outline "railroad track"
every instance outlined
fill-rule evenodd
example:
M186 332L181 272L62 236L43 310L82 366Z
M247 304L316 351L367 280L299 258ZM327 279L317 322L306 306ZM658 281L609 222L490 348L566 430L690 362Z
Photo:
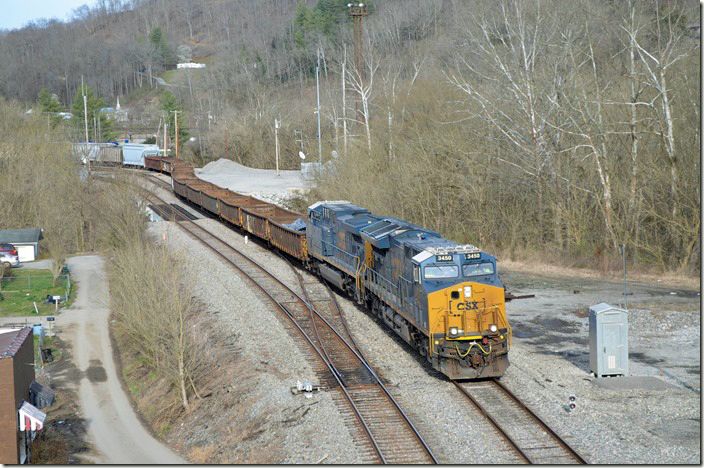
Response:
M398 464L437 463L436 458L368 363L349 330L334 293L322 282L305 282L301 272L289 262L299 281L303 298L255 262L190 220L183 219L183 214L172 209L164 219L174 219L193 236L231 263L229 257L233 251L244 258L244 264L235 267L282 310L309 344L305 349L323 388L341 390L332 395L344 415L346 422L366 437L373 448L365 451L373 461ZM532 464L587 464L585 460L512 393L495 379L480 382L464 383L453 382L459 390L493 426L517 455L517 461ZM170 191L171 185L154 175L146 176L154 184ZM216 241L201 241L198 235L185 226L192 226Z
M306 302L319 312L316 316L311 314L311 323L316 340L323 353L334 366L337 373L348 392L353 398L364 419L377 436L377 441L388 463L399 464L414 464L425 462L438 462L411 422L401 409L370 365L350 331L334 292L323 281L305 282L302 273L289 262L292 269L297 276ZM340 346L340 339L344 340L347 346ZM333 326L326 327L323 321ZM335 329L334 335L328 332ZM311 298L313 292L315 297Z
M401 464L437 463L437 459L401 408L366 361L359 353L356 346L346 340L352 337L342 324L343 318L333 294L328 294L327 301L316 301L317 306L323 309L326 303L328 308L327 317L339 327L341 332L318 311L316 305L302 297L262 266L176 210L162 210L169 205L153 193L146 196L163 219L175 221L178 226L199 242L241 273L244 278L282 311L309 345L308 357L313 357L315 374L320 378L321 387L334 391L334 398L339 407L347 409L348 414L345 420L359 433L363 433L371 449L366 451L372 462Z
M521 462L532 464L588 464L585 460L500 382L492 379L484 381L467 383L453 382L458 389L485 417L516 453Z

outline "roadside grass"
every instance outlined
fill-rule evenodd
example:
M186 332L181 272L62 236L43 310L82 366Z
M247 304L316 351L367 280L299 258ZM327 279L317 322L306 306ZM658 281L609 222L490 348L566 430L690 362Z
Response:
M56 305L44 303L47 295L66 295L67 280L63 278L58 278L54 286L50 270L40 270L21 269L12 271L12 277L4 278L1 282L3 300L0 301L0 317L28 316L37 315L34 305L36 301L39 316L53 315L56 311ZM71 306L73 293L66 302L61 303L61 308Z

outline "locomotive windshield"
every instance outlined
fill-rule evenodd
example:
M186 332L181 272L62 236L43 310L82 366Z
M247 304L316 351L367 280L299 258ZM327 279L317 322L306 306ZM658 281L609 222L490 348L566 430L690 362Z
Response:
M463 275L466 277L494 274L494 268L493 264L489 262L484 263L480 263L470 264L463 265Z
M424 270L424 275L426 279L454 278L458 277L459 273L459 267L456 265L444 265L440 266L426 266Z

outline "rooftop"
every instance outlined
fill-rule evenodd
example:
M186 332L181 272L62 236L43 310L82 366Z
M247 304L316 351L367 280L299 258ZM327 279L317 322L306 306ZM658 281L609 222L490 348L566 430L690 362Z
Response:
M42 230L38 228L32 228L28 229L4 229L0 230L0 242L17 243L21 244L24 243L33 243L37 242L43 238Z
M20 329L14 328L0 328L0 359L14 356L17 352L22 344L33 331L32 327L25 327Z

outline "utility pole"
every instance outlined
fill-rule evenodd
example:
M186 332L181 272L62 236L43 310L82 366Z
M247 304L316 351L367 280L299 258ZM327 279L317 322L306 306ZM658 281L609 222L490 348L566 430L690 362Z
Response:
M627 269L626 262L626 245L622 243L621 248L621 252L623 257L624 277L624 309L628 310L627 307L627 272L626 267Z
M87 170L89 176L90 174L90 155L88 143L89 138L88 135L87 107L87 95L86 97L83 81L83 74L82 77L82 90L84 106L84 112L85 134L85 144L86 152Z
M356 103L356 110L359 122L364 121L361 106L361 94L365 76L365 72L363 56L363 17L367 16L367 6L363 3L348 3L349 14L353 19L354 41L355 65L359 78L360 95Z
M164 121L164 131L163 144L164 146L165 156L169 155L168 149L169 151L168 144L168 119L165 112L162 113L162 114Z
M318 48L317 53L316 81L317 105L317 121L318 137L319 157L319 161L320 169L322 172L322 154L321 135L320 112L320 104L319 81L320 55L320 48Z
M295 141L299 143L300 145L300 151L303 152L304 148L303 142L302 131L303 130L295 129L294 131L294 135Z
M276 158L276 173L277 177L280 175L279 170L279 148L278 131L280 123L279 120L275 119L275 136Z
M346 158L347 152L347 145L348 137L347 128L346 105L346 64L347 60L346 51L346 43L343 49L342 74L341 72L342 84L342 114L343 134L344 154Z
M175 154L176 159L179 159L179 139L178 120L178 113L182 112L174 110L175 118Z

